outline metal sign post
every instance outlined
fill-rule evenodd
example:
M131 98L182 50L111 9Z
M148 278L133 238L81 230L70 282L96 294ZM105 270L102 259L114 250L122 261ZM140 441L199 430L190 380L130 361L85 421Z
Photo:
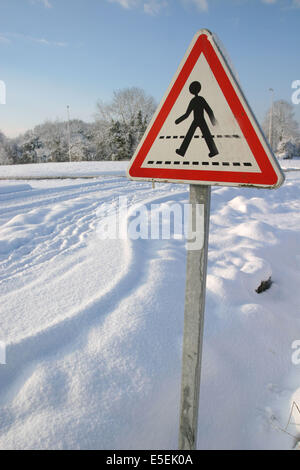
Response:
M278 188L284 183L284 175L225 57L214 34L203 28L196 33L189 47L132 158L127 171L127 176L133 180L153 181L190 184L190 203L192 207L192 216L189 222L192 234L194 220L197 238L202 243L188 244L187 251L187 269L185 303L179 441L179 448L183 450L191 450L196 448L204 315L211 185L243 187ZM197 220L200 213L201 229Z
M207 263L210 207L210 197L211 191L210 186L190 185L190 200L191 208L189 224L190 228L189 233L194 232L200 228L196 226L196 217L197 205L203 205L203 222L200 229L204 233L199 235L203 242L199 249L195 250L190 249L187 253L186 284L184 322L182 367L181 397L180 414L179 445L179 450L191 450L196 449L197 435L200 381L202 351L204 320L205 298Z

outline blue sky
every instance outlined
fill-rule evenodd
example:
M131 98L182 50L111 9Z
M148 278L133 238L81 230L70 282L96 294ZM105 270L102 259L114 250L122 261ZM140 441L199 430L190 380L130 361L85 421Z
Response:
M10 136L14 136L48 119L67 119L66 105L70 105L71 117L93 121L97 100L110 101L113 90L134 86L140 87L160 101L195 32L202 28L207 28L218 35L230 56L246 96L259 120L263 118L270 102L270 87L274 88L274 98L291 101L291 83L300 78L300 0L0 0L0 80L5 81L7 90L7 105L0 105L0 129ZM297 118L300 118L300 105L294 105Z

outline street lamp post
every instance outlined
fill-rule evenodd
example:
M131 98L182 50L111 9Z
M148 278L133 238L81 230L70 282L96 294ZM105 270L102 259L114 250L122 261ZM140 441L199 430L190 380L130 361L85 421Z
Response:
M71 141L70 136L70 117L69 108L70 108L68 104L67 107L68 123L67 125L68 129L68 146L69 160L71 163L71 149L70 145Z

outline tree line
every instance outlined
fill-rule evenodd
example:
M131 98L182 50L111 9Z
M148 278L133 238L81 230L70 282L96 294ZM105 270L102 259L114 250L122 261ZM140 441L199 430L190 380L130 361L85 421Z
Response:
M125 160L130 159L143 135L156 108L156 104L154 98L146 94L144 90L135 87L114 91L112 100L108 103L98 102L94 122L89 123L76 119L71 120L68 125L68 121L48 121L35 127L14 139L8 139L0 130L0 164L16 164L73 161Z
M77 119L71 120L69 124L65 121L48 121L13 139L8 139L0 130L0 164L15 164L74 161L126 160L130 159L143 135L156 108L156 104L154 98L146 94L144 90L136 87L114 91L112 100L108 103L98 102L94 122L88 123ZM286 101L280 100L274 102L272 107L267 112L262 124L262 128L274 152L281 158L291 158L300 156L300 134L299 125L294 116L294 107Z

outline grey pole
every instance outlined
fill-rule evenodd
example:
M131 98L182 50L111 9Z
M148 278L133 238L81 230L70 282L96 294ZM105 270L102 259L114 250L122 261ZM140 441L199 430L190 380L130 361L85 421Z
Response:
M182 366L181 396L180 413L179 446L179 450L196 450L200 383L204 319L206 280L209 226L210 208L210 198L211 190L210 186L198 185L190 185L190 203L192 208L190 214L189 226L192 230L192 224L196 219L196 204L202 205L203 210L202 225L200 229L204 232L197 234L203 242L197 250L188 249L187 254L186 283L185 302ZM195 229L199 230L196 226Z
M68 120L67 124L68 134L68 148L69 160L71 163L71 146L70 129L70 111L69 113L70 108L68 104L67 106L67 112Z

